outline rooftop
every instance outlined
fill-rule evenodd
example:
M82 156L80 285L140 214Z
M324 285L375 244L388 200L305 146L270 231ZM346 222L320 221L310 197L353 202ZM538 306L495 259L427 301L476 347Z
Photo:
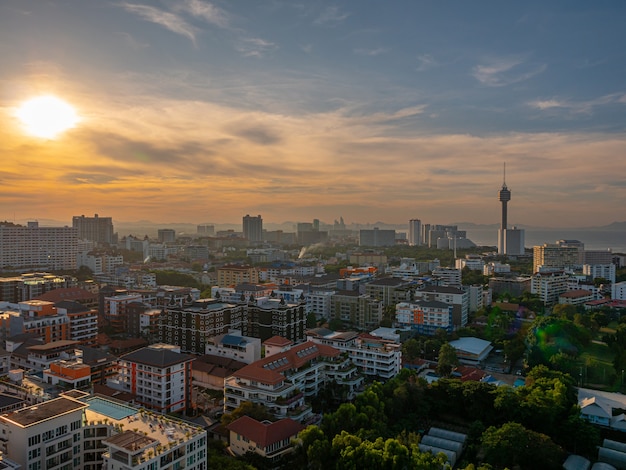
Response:
M16 411L3 415L2 418L6 420L11 421L22 427L26 427L64 414L84 409L89 406L73 399L62 397L54 399Z

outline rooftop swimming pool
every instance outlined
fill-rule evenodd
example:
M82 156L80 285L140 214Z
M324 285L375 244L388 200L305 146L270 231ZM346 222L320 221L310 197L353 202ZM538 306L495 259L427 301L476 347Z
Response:
M96 412L117 420L120 420L133 415L137 414L138 410L134 408L98 397L93 397L86 400L86 402L92 410Z

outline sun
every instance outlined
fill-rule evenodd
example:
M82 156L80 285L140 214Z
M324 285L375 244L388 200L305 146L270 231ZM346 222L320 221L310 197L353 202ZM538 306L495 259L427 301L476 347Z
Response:
M26 132L34 136L42 138L53 139L63 132L74 127L79 122L79 118L74 108L64 101L54 96L40 96L31 99L23 103L16 112L16 116L23 124Z

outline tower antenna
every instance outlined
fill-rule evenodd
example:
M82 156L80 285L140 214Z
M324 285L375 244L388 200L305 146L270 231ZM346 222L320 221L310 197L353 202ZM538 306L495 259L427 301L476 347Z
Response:
M504 162L503 165L504 165L503 174L503 186L506 187L506 162Z

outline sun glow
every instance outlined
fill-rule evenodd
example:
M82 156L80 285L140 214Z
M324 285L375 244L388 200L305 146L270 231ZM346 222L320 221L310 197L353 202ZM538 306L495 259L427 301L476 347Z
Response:
M26 132L34 136L43 138L52 139L56 138L59 134L73 127L79 122L79 118L74 108L64 101L54 96L40 96L31 99L22 104L15 114L24 126Z

